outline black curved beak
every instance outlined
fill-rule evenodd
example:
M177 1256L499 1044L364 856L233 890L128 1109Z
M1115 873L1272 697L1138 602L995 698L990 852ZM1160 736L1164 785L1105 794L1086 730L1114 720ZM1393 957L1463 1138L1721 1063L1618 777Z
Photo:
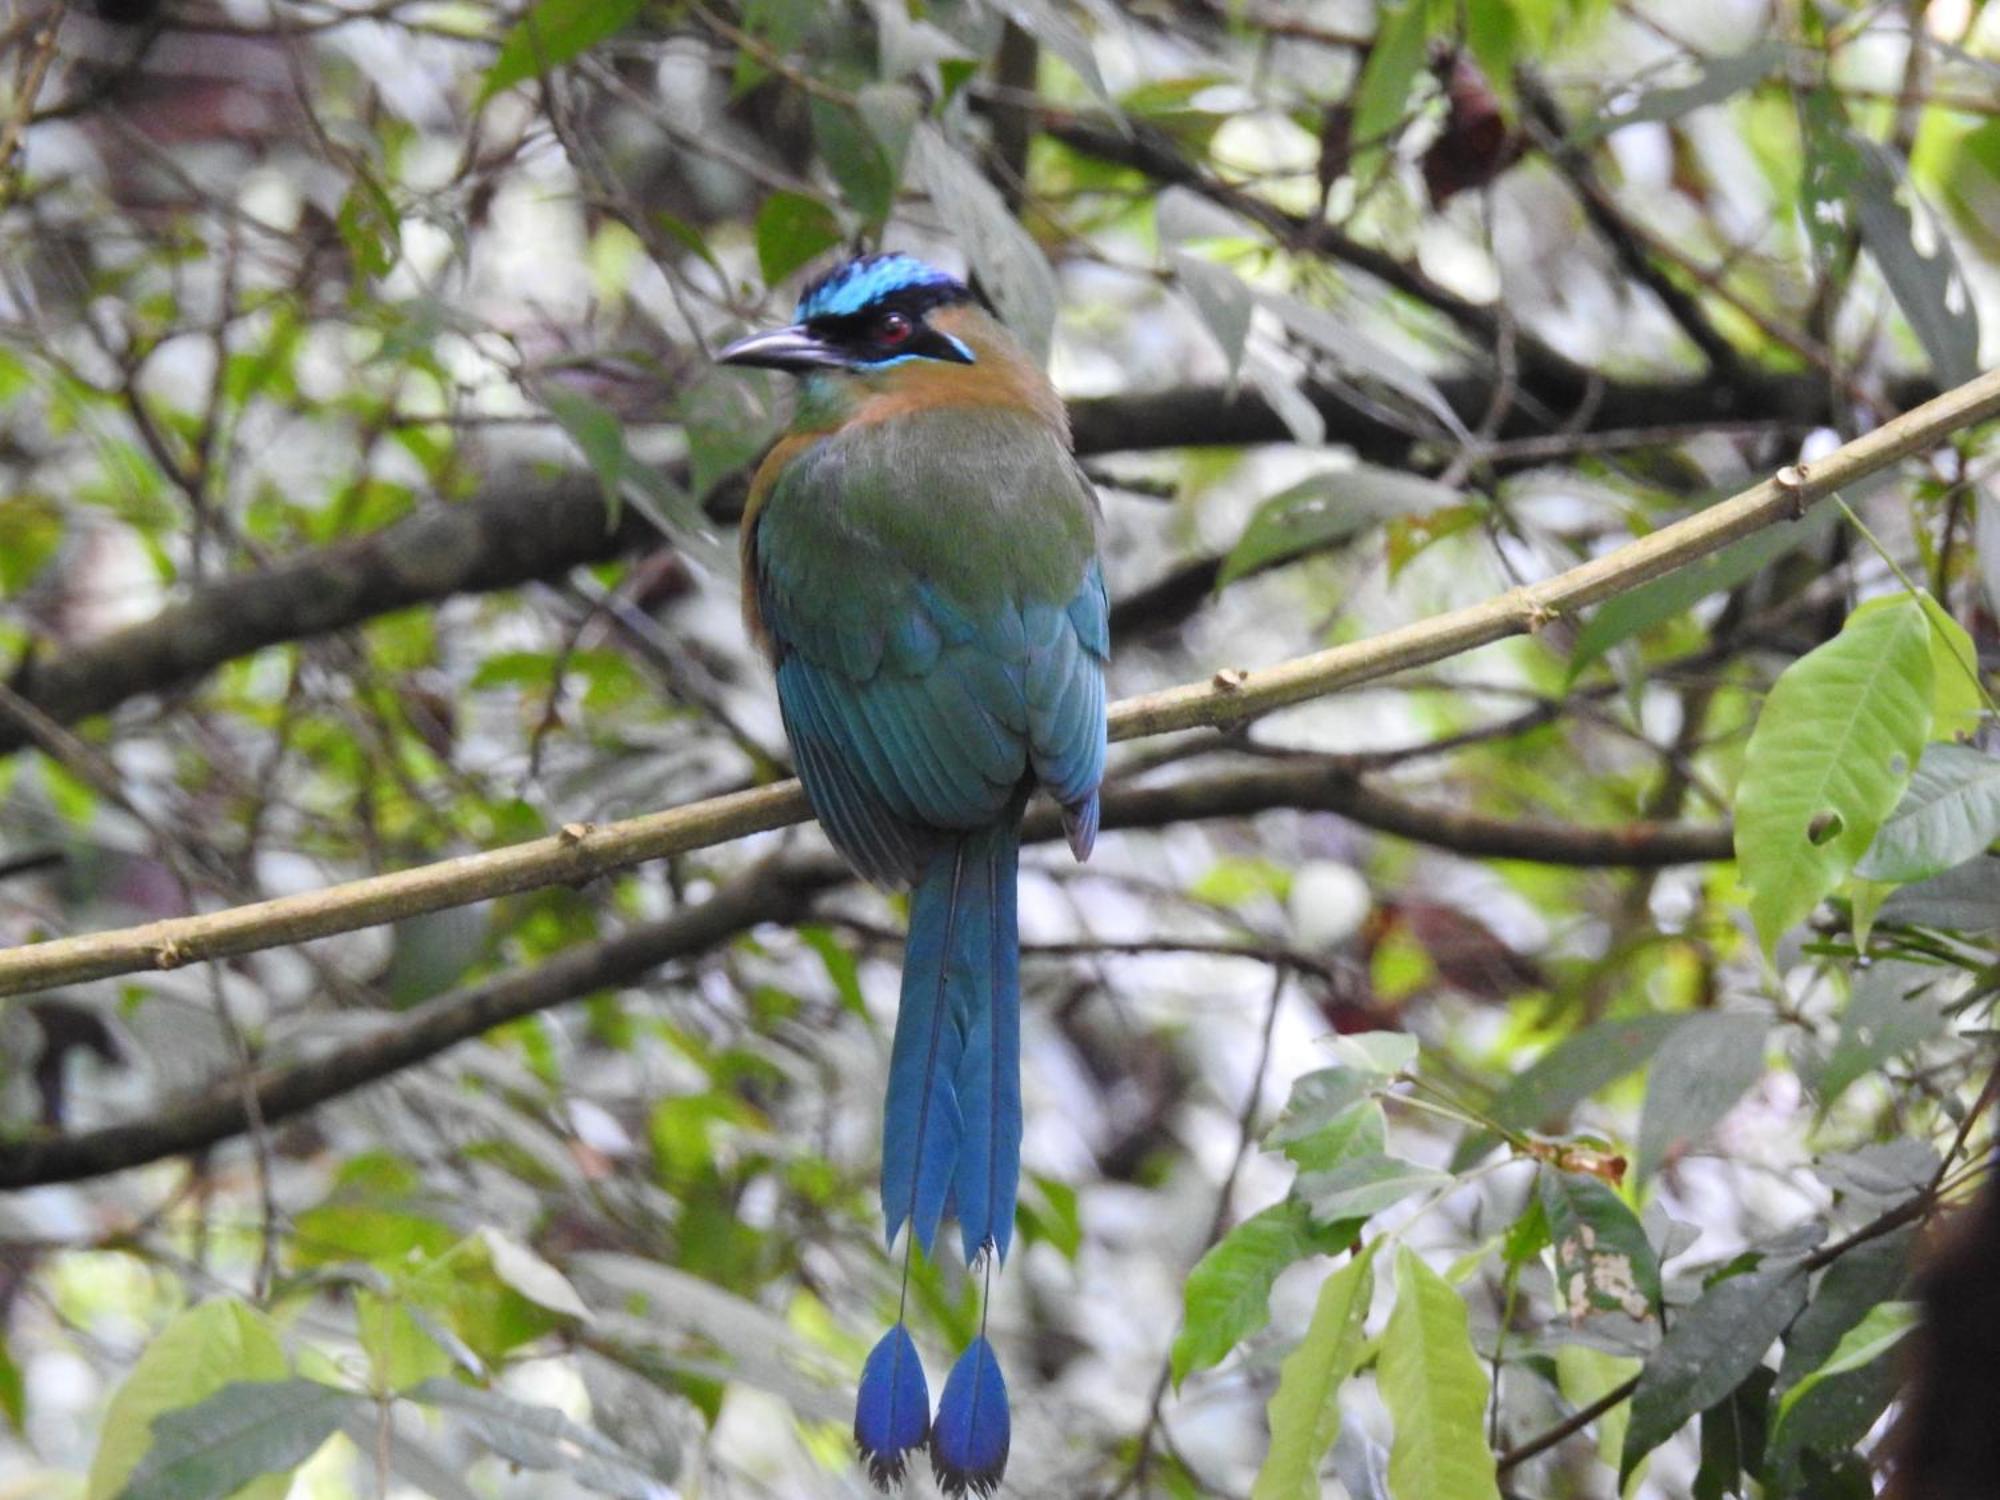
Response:
M729 364L796 372L816 368L836 368L846 365L844 357L824 343L804 325L797 324L746 335L725 347L715 356L717 364Z

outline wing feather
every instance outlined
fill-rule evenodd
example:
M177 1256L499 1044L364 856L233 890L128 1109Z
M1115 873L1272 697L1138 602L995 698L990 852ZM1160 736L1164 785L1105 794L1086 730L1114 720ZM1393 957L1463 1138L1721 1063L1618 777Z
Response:
M1108 643L1108 614L1102 575L1082 534L1071 584L1061 584L1040 532L1013 531L977 545L1000 548L999 560L982 573L948 579L917 559L924 544L896 531L907 511L886 512L872 487L892 482L858 447L830 441L802 450L793 466L774 480L747 550L757 613L778 666L780 697L807 793L834 843L870 879L900 884L917 877L940 832L981 827L1003 816L1029 778L1045 784L1074 815L1088 800L1104 771L1103 664ZM1046 502L1067 507L1058 459L1035 458L1007 484L1039 484L1023 476L1047 464ZM955 477L984 462L969 450L953 453ZM1017 571L1015 554L1024 548L1039 557L1034 569ZM897 443L901 456L930 451Z

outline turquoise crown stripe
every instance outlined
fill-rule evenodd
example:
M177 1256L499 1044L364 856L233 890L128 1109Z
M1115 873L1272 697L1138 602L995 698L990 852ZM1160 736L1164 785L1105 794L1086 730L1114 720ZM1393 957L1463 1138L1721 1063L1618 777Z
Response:
M912 256L900 253L866 256L838 266L809 285L800 296L795 315L798 321L855 315L894 293L920 288L929 288L967 296L965 285L956 278Z

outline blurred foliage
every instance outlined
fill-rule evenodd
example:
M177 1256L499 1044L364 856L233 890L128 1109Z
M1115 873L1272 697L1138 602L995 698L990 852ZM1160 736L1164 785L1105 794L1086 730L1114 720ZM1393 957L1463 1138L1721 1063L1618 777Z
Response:
M906 246L967 270L1053 370L1104 498L1121 694L1375 634L1595 558L1972 376L2000 304L2000 26L1982 0L1146 0L535 0L14 1L0 39L0 944L137 923L429 862L772 780L787 761L769 684L738 624L729 540L749 468L785 419L777 383L707 365L717 342L784 316L795 281L848 246ZM1296 764L1395 799L1396 819L1293 809L1109 833L1089 867L1032 854L1023 875L1028 1125L1020 1271L994 1285L1018 1410L1012 1492L1045 1495L1838 1497L1871 1493L1928 1235L1982 1176L2000 952L1999 487L1976 428L1817 511L1537 633L1218 736L1125 746L1114 784ZM754 925L631 983L589 982L438 1057L202 1153L0 1198L0 1493L54 1498L863 1494L845 1433L851 1376L897 1290L872 1187L901 905L848 885L797 926ZM225 963L0 1003L0 1147L169 1118L189 1097L410 1034L476 992L682 912L817 834L796 831ZM1736 861L1579 862L1564 833L1734 823ZM973 1278L919 1266L910 1316L961 1342L981 1316ZM1511 827L1530 858L1477 858L1467 816Z

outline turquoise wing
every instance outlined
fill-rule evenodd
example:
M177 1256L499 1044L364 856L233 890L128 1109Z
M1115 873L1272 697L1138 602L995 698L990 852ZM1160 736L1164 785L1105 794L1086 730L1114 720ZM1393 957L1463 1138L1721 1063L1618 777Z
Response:
M965 551L978 551L982 523L995 531L989 566L969 585L962 553L931 554L867 524L871 510L855 496L878 494L883 477L831 442L803 456L777 484L757 516L753 567L758 609L776 657L780 706L808 796L835 846L870 880L899 885L917 877L938 833L983 827L1001 817L1039 781L1072 813L1094 821L1095 792L1104 764L1104 664L1108 650L1107 610L1101 571L1088 547L1071 561L1063 591L1050 590L1046 559L1032 576L1011 565L1026 549L1005 546L1006 525L1033 524L968 502L959 538ZM949 477L961 485L984 466L963 460Z

